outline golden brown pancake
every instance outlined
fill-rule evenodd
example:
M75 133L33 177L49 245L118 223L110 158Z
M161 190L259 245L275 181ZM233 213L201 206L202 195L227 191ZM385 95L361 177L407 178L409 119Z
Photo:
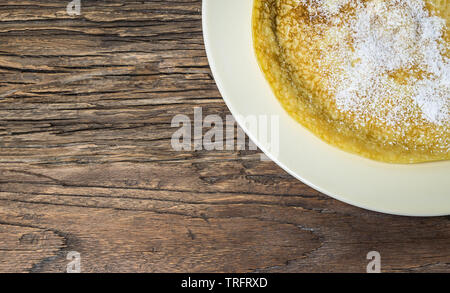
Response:
M394 163L412 163L450 159L450 79L448 22L450 10L445 0L426 1L419 0L255 0L253 14L253 31L254 45L259 64L278 99L289 114L323 140L344 150L377 160Z

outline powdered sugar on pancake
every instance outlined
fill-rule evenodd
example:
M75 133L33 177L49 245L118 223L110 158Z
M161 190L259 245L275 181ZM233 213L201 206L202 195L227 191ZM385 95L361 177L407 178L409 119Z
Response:
M311 18L320 17L332 25L323 36L332 42L323 48L320 62L327 89L335 100L338 109L352 113L356 119L366 121L374 118L389 125L398 125L422 120L437 125L450 125L450 67L448 55L448 44L442 39L447 28L445 20L433 14L426 8L423 0L392 0L388 1L376 0L369 1L349 0L298 0L298 4L306 7ZM351 13L339 13L343 8L350 9Z

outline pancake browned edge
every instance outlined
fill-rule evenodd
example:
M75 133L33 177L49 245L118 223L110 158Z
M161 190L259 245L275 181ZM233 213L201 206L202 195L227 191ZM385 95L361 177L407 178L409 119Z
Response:
M351 115L347 115L333 111L333 107L326 103L332 103L324 96L324 90L313 86L316 80L321 78L305 64L302 68L302 78L298 78L298 72L293 72L293 68L287 59L287 49L280 45L278 27L280 20L280 11L279 2L284 0L255 0L253 10L253 39L255 51L260 67L276 96L284 108L291 116L316 135L328 143L348 152L354 153L375 160L392 163L416 163L450 159L450 130L447 124L440 126L428 123L407 129L401 133L394 131L387 126L374 124L365 126L352 121ZM307 58L311 58L310 54Z

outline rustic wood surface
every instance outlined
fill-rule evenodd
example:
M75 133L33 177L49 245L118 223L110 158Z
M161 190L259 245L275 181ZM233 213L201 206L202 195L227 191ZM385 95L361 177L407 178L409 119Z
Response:
M218 114L223 118L229 113L211 76L203 45L200 0L140 1L106 1L82 0L82 15L69 17L65 8L69 1L29 0L3 0L0 4L0 272L65 272L67 263L66 254L71 251L80 252L82 272L366 272L367 252L374 250L381 252L382 272L450 272L450 217L414 218L385 215L349 206L321 194L299 182L271 162L261 161L258 151L173 151L170 140L174 130L170 122L177 113L193 116L193 107L202 107L204 114Z

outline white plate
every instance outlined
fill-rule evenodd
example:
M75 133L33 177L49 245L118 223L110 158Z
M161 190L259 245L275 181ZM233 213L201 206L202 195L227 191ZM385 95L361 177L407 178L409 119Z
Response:
M206 49L212 72L224 100L237 121L255 143L275 162L290 174L319 191L344 202L367 209L392 214L416 216L450 215L450 161L410 165L395 165L378 162L347 153L329 145L315 136L291 118L283 109L275 97L258 66L253 50L251 28L252 0L203 0L203 27ZM270 151L270 144L263 139L259 139L257 133L244 125L242 116L278 115L280 128L279 135L279 152Z

